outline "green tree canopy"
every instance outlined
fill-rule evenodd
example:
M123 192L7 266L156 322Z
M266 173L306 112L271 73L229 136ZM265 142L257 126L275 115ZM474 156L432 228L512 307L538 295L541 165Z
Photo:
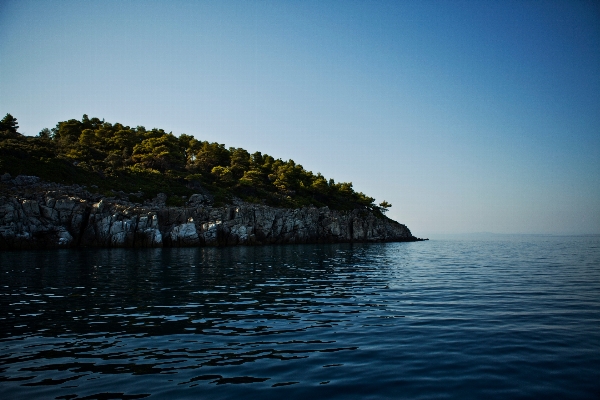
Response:
M382 209L381 211L385 212L393 205L391 204L385 200L383 202L379 203L379 205Z
M5 135L12 136L20 135L21 134L17 131L19 127L16 118L9 113L7 113L4 118L0 122L0 132L4 132Z
M199 185L222 199L230 199L234 196L250 201L258 201L277 206L296 207L305 205L328 206L335 209L368 209L380 215L392 206L386 200L375 206L373 198L354 190L352 182L338 182L307 170L292 159L285 161L257 151L252 154L242 148L230 147L214 142L203 141L190 134L182 134L178 137L157 128L149 130L143 126L131 127L118 123L113 124L95 117L91 118L84 114L81 120L74 119L58 122L55 128L42 130L37 137L26 137L19 134L17 120L9 113L0 122L0 164L13 171L54 178L48 165L53 165L61 171L62 176L72 176L75 182L77 176L86 176L86 181L95 181L98 185L126 190L136 187L139 191L143 185L151 193L158 191L188 194Z

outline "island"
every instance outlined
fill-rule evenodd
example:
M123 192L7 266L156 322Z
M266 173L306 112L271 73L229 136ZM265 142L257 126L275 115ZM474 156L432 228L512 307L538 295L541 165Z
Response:
M215 246L308 243L419 241L406 226L388 218L385 213L391 205L385 200L377 205L374 199L353 189L352 183L339 183L308 171L292 160L284 161L259 152L251 154L243 149L198 140L187 134L176 136L161 129L146 130L142 125L134 128L87 117L59 122L55 128L42 130L36 137L19 134L16 118L8 113L0 122L0 250L93 247L138 247Z

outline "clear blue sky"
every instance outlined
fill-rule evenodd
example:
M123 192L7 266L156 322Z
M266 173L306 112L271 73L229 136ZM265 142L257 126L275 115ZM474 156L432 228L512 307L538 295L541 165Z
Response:
M43 128L85 114L128 125L162 128L177 135L187 133L203 139L289 159L337 181L352 181L356 190L393 204L389 216L408 225L416 236L455 232L542 233L600 233L600 3L593 1L198 1L18 1L0 1L0 114L11 113L18 119L21 133L34 136Z

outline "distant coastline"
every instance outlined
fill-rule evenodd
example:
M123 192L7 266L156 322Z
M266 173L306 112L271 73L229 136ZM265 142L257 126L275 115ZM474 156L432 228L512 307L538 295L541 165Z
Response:
M512 240L510 239L519 240L524 240L528 238L534 239L535 238L575 237L598 237L600 234L586 234L564 233L503 233L481 232L475 232L471 233L430 233L426 236L433 240Z

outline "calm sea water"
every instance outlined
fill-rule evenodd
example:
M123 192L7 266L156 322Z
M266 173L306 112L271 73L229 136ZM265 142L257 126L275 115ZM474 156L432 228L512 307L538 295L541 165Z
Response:
M518 237L489 240L434 240L416 243L319 245L218 248L0 252L0 399L276 398L600 398L600 237Z

